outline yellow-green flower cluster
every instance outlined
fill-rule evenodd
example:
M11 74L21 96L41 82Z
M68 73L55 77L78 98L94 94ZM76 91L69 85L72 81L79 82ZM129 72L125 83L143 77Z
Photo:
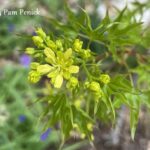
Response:
M51 79L51 83L53 84L55 88L60 88L62 85L65 78L68 81L67 86L70 87L74 87L78 85L78 79L75 77L71 75L79 72L79 66L75 65L74 64L73 56L73 52L72 48L64 48L61 40L52 41L49 36L46 36L45 32L40 28L36 30L37 36L33 36L33 41L36 46L41 49L40 52L43 56L43 60L39 63L37 62L31 63L31 68L32 70L30 71L28 79L32 82L34 83L38 82L43 75L45 75L49 78ZM34 55L36 50L33 49L35 48L27 48L26 50L27 54Z
M110 81L110 76L107 74L101 74L99 78L99 81L85 82L85 87L92 91L96 97L96 100L102 97L103 96L103 92L100 85L100 82L104 84L108 84Z
M88 134L83 132L80 130L80 129L79 125L75 123L74 122L73 127L74 129L80 133L80 137L81 139L85 139L87 135L89 137L92 142L94 139L94 138L93 134L86 135ZM94 127L93 124L94 123L89 122L88 121L86 126L85 126L89 132L92 132Z
M85 87L92 91L96 97L95 99L96 101L103 96L103 94L102 90L100 86L100 83L96 82L97 81L94 81L90 82L85 82Z

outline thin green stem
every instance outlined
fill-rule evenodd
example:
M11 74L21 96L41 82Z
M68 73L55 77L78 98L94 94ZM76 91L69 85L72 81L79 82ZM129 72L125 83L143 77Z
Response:
M90 45L92 41L90 38L89 41L87 45L87 49L91 48L90 47Z
M61 140L60 138L61 142L59 146L58 150L62 150L65 140L64 139L64 135L62 131L61 129Z
M86 65L86 64L83 60L82 65L89 79L89 80L93 80L91 79L99 81L99 79L90 74L90 73L87 68Z
M87 75L90 80L92 79L92 77L88 70L86 66L86 62L85 64L84 60L82 64L85 71Z

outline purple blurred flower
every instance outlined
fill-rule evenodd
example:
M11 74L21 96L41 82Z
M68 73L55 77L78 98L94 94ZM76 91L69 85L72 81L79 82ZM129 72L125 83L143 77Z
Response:
M41 142L42 141L45 141L48 137L51 131L51 128L48 128L40 137Z
M26 116L24 115L20 115L18 118L21 123L25 121L26 120Z
M37 35L35 31L33 31L32 34L32 36L36 36Z
M29 66L31 62L31 57L25 54L23 54L22 56L21 54L19 61L21 65L25 67L29 67Z
M15 28L15 25L13 24L8 24L8 32L13 32Z

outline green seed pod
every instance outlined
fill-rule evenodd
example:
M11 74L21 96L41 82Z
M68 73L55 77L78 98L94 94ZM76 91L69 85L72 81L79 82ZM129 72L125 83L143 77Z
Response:
M31 47L25 49L25 53L29 55L33 55L35 53L35 49L33 48L29 48Z
M104 83L104 84L108 84L110 81L110 76L106 74L102 74L101 76L100 74L100 81Z

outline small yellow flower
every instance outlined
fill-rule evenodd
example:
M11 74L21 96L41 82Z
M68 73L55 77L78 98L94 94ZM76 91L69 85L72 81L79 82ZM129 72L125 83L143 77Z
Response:
M51 67L52 68L48 67L50 68L48 69L53 69L49 71L51 72L47 75L49 78L52 78L52 82L53 82L55 87L58 88L60 88L63 82L63 78L67 79L67 80L71 79L70 82L73 86L78 83L76 78L71 78L71 74L76 73L80 72L79 71L79 67L74 65L72 65L73 61L71 57L72 55L72 50L71 48L67 49L64 53L60 51L59 50L56 54L56 52L52 51L53 50L49 48L45 48L44 51L44 53L46 56L45 60L48 62ZM59 75L58 76L58 77L55 76ZM59 82L59 83L57 82L58 80Z

